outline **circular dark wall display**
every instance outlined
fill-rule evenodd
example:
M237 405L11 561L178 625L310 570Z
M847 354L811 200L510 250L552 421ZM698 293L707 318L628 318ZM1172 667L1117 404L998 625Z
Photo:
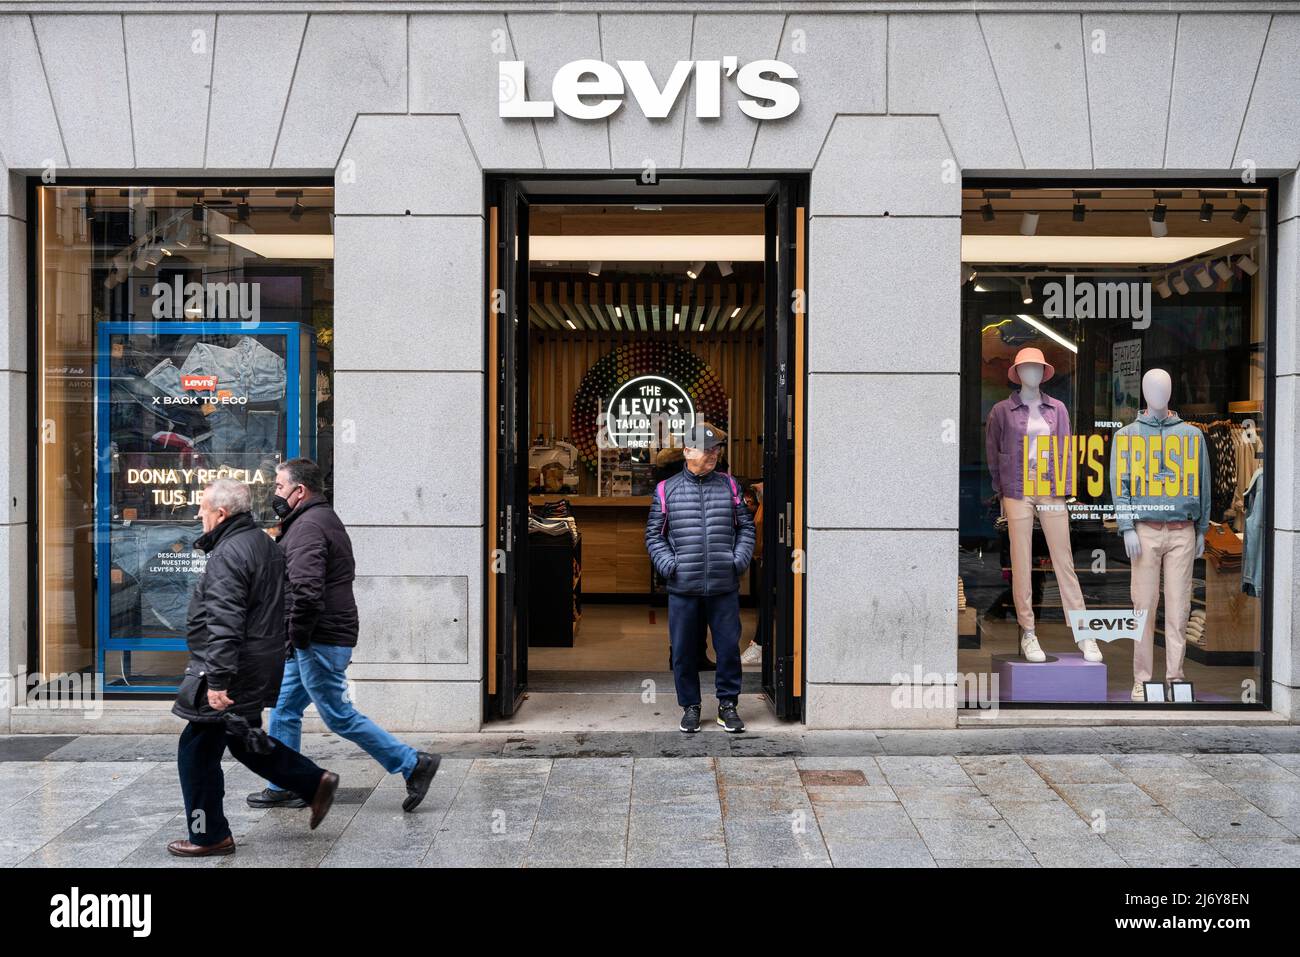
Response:
M625 409L652 412L656 407L653 400L685 396L693 407L696 415L724 430L728 430L727 397L717 373L701 358L689 350L671 343L651 341L621 345L599 359L584 375L572 405L570 434L583 462L596 467L598 426L616 395L641 399L642 405L623 405ZM655 392L649 377L666 380ZM657 407L670 414L673 407L664 402ZM627 447L625 439L617 438L618 445Z

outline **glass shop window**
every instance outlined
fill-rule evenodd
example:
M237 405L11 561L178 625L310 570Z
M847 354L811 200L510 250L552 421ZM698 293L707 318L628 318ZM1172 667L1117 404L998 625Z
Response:
M1267 190L1210 188L1194 183L1142 189L967 188L963 190L961 448L958 608L959 669L968 707L1029 703L1108 704L1130 708L1189 703L1217 706L1257 703L1262 685L1261 607L1267 589L1265 507L1268 291Z
M189 595L205 559L191 547L202 531L196 512L204 483L228 475L250 483L256 521L269 528L276 520L269 506L277 462L302 454L320 460L328 481L332 471L333 189L199 185L188 188L115 185L43 186L37 190L37 426L39 679L50 683L101 676L106 692L165 692L176 685L185 665L185 624Z

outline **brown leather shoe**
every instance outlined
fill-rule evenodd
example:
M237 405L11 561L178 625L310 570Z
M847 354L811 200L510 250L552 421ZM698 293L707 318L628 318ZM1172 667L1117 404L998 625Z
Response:
M177 840L169 843L166 848L171 855L182 857L199 857L235 854L236 846L232 836L228 835L224 840L212 845L199 845L186 840Z
M320 780L316 794L310 805L311 810L310 829L315 830L326 816L332 806L339 781L339 776L335 773L328 771L324 771Z

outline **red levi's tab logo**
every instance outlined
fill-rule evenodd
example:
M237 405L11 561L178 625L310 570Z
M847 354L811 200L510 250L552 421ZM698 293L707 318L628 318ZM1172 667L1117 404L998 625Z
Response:
M181 375L181 386L183 390L192 391L213 391L217 390L218 380L216 375L191 375Z

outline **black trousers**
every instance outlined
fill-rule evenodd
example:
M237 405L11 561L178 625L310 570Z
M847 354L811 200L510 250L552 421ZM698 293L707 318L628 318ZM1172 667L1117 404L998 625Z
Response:
M224 778L221 762L227 748L236 759L260 777L270 781L278 788L296 793L310 803L315 797L323 769L299 753L272 739L274 746L268 755L249 752L240 738L228 734L223 722L190 722L180 736L178 751L178 767L190 840L195 845L209 845L219 843L232 834L223 810ZM250 725L260 726L260 715L249 720Z

